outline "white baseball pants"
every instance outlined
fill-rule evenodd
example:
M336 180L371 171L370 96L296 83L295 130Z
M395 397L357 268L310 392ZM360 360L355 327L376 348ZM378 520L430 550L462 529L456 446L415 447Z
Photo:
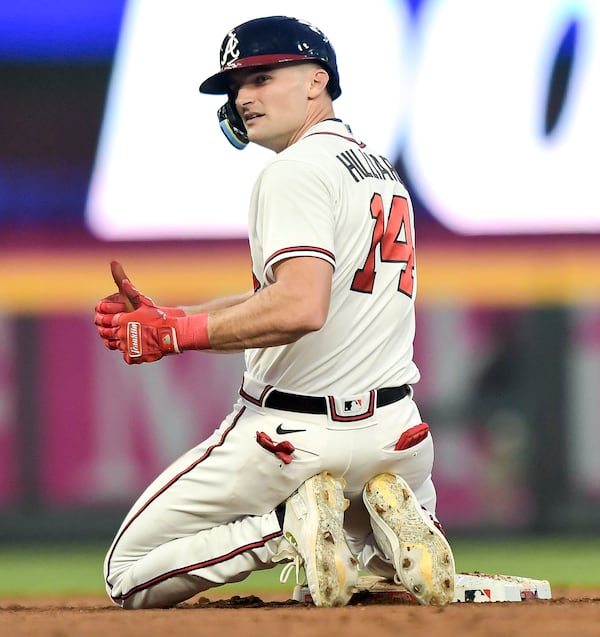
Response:
M349 546L360 556L362 566L380 574L394 572L374 545L368 515L362 502L362 490L368 480L379 473L390 472L402 476L412 488L423 506L435 515L436 496L431 474L433 459L433 443L430 435L410 448L400 451L393 450L402 433L422 422L411 392L409 396L384 407L376 408L371 416L351 422L336 422L328 415L305 414L266 408L257 403L263 401L240 399L234 409L210 437L180 457L150 484L128 513L105 559L106 590L115 603L126 608L169 607L215 586L244 579L253 571L273 567L272 557L278 552L282 531L274 510L308 478L324 470L346 479L345 493L351 504L345 515L345 525ZM276 444L287 441L295 447L289 463L257 442L257 432L263 432Z

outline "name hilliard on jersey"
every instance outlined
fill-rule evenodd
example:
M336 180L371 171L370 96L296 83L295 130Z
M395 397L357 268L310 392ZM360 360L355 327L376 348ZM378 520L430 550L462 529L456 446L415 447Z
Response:
M401 182L401 179L389 160L385 157L381 155L368 154L360 149L348 149L335 156L344 166L349 172L355 181L358 182L367 178L374 178L384 180L392 180Z
M348 171L355 181L359 182L364 179L371 178L396 181L402 183L401 179L397 172L389 160L384 156L364 152L362 149L365 145L357 141L358 149L349 149L339 153L336 157ZM353 135L351 128L346 124L343 125L349 135ZM342 124L341 120L332 120Z

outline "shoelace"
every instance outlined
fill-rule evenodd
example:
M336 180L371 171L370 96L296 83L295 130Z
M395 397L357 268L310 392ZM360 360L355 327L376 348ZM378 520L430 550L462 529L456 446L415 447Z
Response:
M296 585L300 584L300 579L299 575L302 562L300 555L296 555L292 561L285 563L280 574L280 583L286 583L292 570L295 570L295 575Z

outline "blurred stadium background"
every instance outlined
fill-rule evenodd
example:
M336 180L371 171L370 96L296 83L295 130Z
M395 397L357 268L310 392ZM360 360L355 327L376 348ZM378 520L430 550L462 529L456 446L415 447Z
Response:
M196 85L217 68L217 50L225 30L247 18L282 12L281 2L231 3L226 14L199 2L25 0L0 3L0 543L4 550L23 543L108 543L133 498L166 464L215 428L235 400L244 363L239 356L188 355L132 369L100 346L91 319L96 300L112 290L108 261L117 257L139 287L162 304L188 303L249 288L252 281L243 226L247 193L242 174L257 175L256 156L228 149L218 129L212 101L207 113ZM439 514L453 538L519 537L527 540L570 533L595 538L600 528L600 208L596 190L600 125L590 114L600 101L600 12L593 2L488 2L484 20L476 2L375 1L369 18L347 3L287 2L284 12L319 24L338 48L344 93L336 110L366 139L379 138L410 186L415 200L419 275L417 361L423 374L415 396L435 434ZM362 67L344 72L342 52L358 49Z

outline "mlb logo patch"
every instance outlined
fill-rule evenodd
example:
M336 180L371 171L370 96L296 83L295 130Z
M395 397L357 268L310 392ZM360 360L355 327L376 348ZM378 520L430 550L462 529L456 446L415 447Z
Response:
M375 403L375 392L372 391L364 394L342 397L328 396L328 402L330 417L333 421L342 422L348 422L360 420L372 416L374 411Z
M346 413L358 413L362 412L363 408L363 399L353 399L344 401L344 405L343 410Z
M465 590L465 602L473 602L478 603L491 601L492 596L491 589L473 589L469 590Z

